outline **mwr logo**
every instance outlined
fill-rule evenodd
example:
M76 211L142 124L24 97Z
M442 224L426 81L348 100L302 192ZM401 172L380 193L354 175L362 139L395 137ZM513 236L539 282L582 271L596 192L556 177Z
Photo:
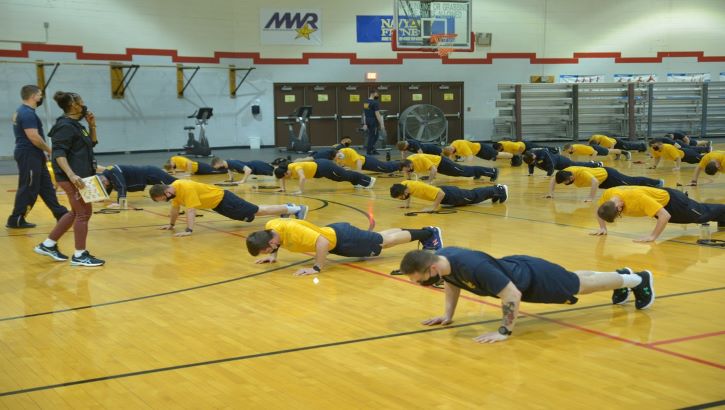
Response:
M300 13L284 12L286 13L275 12L264 26L264 29L282 29L283 26L285 30L299 29L306 25L315 30L318 30L317 23L319 18L317 13L305 13L304 16Z

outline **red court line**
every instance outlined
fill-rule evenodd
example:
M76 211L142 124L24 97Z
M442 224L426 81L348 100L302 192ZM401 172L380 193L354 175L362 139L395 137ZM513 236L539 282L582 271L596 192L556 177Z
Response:
M685 337L671 339L648 343L648 346L656 346L666 344L676 343L684 341L694 340L716 336L724 335L725 331L714 332L706 333L698 335L694 335Z

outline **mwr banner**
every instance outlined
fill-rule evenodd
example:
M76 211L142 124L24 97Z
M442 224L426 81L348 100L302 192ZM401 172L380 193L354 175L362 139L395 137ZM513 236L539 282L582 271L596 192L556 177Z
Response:
M261 44L266 45L322 45L322 40L321 11L314 9L280 10L273 9L260 9L260 23L261 31L260 36Z
M707 82L711 81L711 73L667 73L667 82Z
M360 15L356 17L357 43L375 42L391 42L394 21L393 16L381 15ZM420 17L403 16L399 16L398 23L398 36L400 41L420 41L421 34ZM445 27L433 26L431 30L435 33L447 31L449 33L455 33L455 17L446 17Z
M613 74L614 82L636 83L649 82L657 82L657 75L653 74Z
M605 75L559 75L559 83L600 83L605 82Z

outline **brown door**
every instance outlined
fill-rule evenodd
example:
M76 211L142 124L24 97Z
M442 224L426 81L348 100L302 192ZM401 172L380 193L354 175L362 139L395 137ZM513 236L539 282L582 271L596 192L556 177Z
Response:
M320 84L306 86L305 92L306 104L312 107L312 113L308 128L312 146L329 146L338 142L337 129L337 88L333 85L325 85Z
M362 123L363 104L368 97L368 90L367 85L361 84L347 84L338 86L338 100L339 128L341 138L346 136L352 138L354 145L365 145L365 135L359 131Z
M400 85L379 84L381 85L370 87L370 91L377 90L380 96L380 108L384 113L385 125L387 136L386 144L393 145L397 142L398 138L398 126L397 128L400 103Z
M432 84L431 97L431 104L438 107L443 111L448 122L448 140L463 139L463 92L461 83L441 83L439 84Z
M289 135L290 133L288 124L294 121L294 115L299 107L305 105L304 100L304 88L302 85L286 84L275 84L274 89L275 127L275 145L278 147L287 147L289 144ZM292 126L293 132L297 137L299 134L299 124L293 123ZM308 126L308 136L310 131Z

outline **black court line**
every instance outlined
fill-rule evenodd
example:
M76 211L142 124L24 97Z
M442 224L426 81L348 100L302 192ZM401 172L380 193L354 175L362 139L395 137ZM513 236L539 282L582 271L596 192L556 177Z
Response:
M269 273L307 262L314 258L309 258L304 260L281 266L255 273L241 276L224 280L191 287L153 294L118 300L96 304L75 307L51 311L33 313L24 315L0 318L0 322L9 321L47 315L107 306L154 298L196 290L200 289L229 283L259 276L264 274Z
M707 409L716 407L725 406L725 400L720 400L718 401L710 402L681 408L678 410L694 410Z
M0 397L70 386L130 377L149 374L216 364L280 355L285 354L353 344L418 334L444 331L488 323L500 322L500 318L490 320L473 322L461 324L454 324L441 327L429 328L417 330L339 341L279 350L231 357L158 368L79 380L68 382L35 387L5 392L0 392Z

